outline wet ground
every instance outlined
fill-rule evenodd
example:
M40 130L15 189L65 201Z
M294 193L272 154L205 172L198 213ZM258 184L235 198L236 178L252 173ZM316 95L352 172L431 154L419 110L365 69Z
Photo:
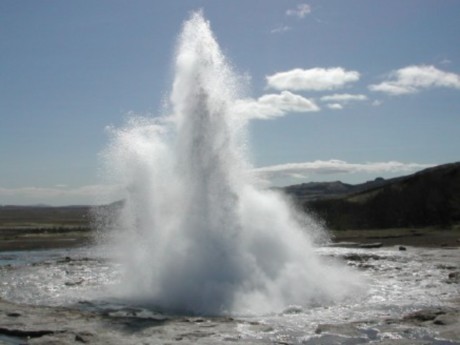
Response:
M0 344L181 344L221 344L225 343L262 344L460 344L460 249L411 247L359 248L355 246L317 248L318 253L326 260L341 260L360 271L367 282L366 292L340 303L329 305L291 306L271 315L210 317L166 315L138 305L127 304L116 298L108 298L120 277L119 268L109 263L102 249L82 248L35 251L12 251L0 253Z

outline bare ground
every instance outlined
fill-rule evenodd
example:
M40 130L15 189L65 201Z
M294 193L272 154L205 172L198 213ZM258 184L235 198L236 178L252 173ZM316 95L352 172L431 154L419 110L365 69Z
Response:
M436 247L460 247L460 227L456 226L448 229L436 228L417 228L409 229L405 228L389 229L367 230L348 230L334 231L331 233L333 242L352 242L361 244L380 243L384 246L392 246L399 245L406 246L427 247L431 248Z
M405 228L395 229L363 230L351 230L331 231L331 235L333 243L338 243L347 242L360 244L379 243L383 246L396 246L394 245L425 247L460 247L460 226L456 226L449 229L431 228L419 228L409 229ZM82 246L94 242L95 232L88 227L66 226L42 227L11 227L0 227L0 251L34 250L41 249L68 248Z

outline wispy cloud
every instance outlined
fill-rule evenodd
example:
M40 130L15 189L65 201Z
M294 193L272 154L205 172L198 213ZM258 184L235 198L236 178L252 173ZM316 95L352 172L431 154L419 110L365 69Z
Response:
M320 109L314 101L288 91L284 91L279 94L266 94L257 99L243 99L236 102L233 111L247 119L270 119L283 116L289 113L295 112L300 113L320 111Z
M321 101L328 102L337 102L346 103L352 101L364 101L368 99L366 95L360 94L335 94L331 95L328 95L321 97Z
M326 105L329 109L338 110L342 110L344 108L342 104L338 103L331 103Z
M446 58L442 59L439 64L448 65L452 63L452 61Z
M270 33L274 34L278 34L286 32L291 30L293 29L289 26L285 25L281 25L271 30Z
M361 77L358 71L348 71L340 67L324 69L326 68L299 69L300 68L274 74L266 77L268 87L281 90L308 91L306 90L318 91L331 90L341 88L350 83L355 82Z
M317 161L297 163L290 163L257 168L254 171L266 178L270 178L301 176L308 173L321 174L354 173L373 173L377 174L382 173L409 172L427 168L433 166L432 164L404 163L395 161L383 162L355 163L350 163L340 160L330 160L326 161L318 160Z
M296 8L290 9L287 10L286 13L287 16L295 16L301 19L305 17L307 15L311 13L311 8L309 4L303 3L304 4L299 4Z
M370 85L369 89L373 91L383 92L392 95L399 95L416 93L424 89L443 87L460 89L460 76L457 74L440 70L433 66L429 65L413 65L391 72L389 76L389 79L379 84Z

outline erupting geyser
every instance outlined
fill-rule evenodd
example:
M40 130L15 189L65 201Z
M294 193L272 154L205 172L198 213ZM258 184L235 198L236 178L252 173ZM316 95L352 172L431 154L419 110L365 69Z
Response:
M283 310L286 306L328 302L344 297L355 283L346 268L324 263L314 252L305 224L282 197L273 192L257 188L244 152L244 129L246 121L232 111L238 97L237 79L226 62L212 33L201 13L194 13L184 25L176 53L174 82L171 95L172 115L154 119L132 119L125 128L113 131L113 141L106 154L109 169L126 189L124 206L112 222L119 231L114 242L124 270L121 292L123 296L168 311L207 314L242 313L264 313Z

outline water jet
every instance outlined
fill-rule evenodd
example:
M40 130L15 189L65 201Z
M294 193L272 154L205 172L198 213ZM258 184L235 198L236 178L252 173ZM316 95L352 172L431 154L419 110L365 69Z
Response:
M171 110L168 115L155 118L132 118L124 128L112 130L112 143L105 153L108 169L118 183L125 186L124 206L113 221L118 231L113 242L124 272L120 293L125 298L148 304L169 312L213 315L222 314L253 314L277 312L291 305L305 306L339 300L344 297L357 285L356 276L344 267L324 262L315 252L310 232L320 227L308 216L297 214L292 205L276 192L259 188L246 155L245 132L246 120L232 111L232 107L240 97L237 77L223 55L208 23L200 12L196 12L185 22L179 38L175 58L175 75L170 98Z

